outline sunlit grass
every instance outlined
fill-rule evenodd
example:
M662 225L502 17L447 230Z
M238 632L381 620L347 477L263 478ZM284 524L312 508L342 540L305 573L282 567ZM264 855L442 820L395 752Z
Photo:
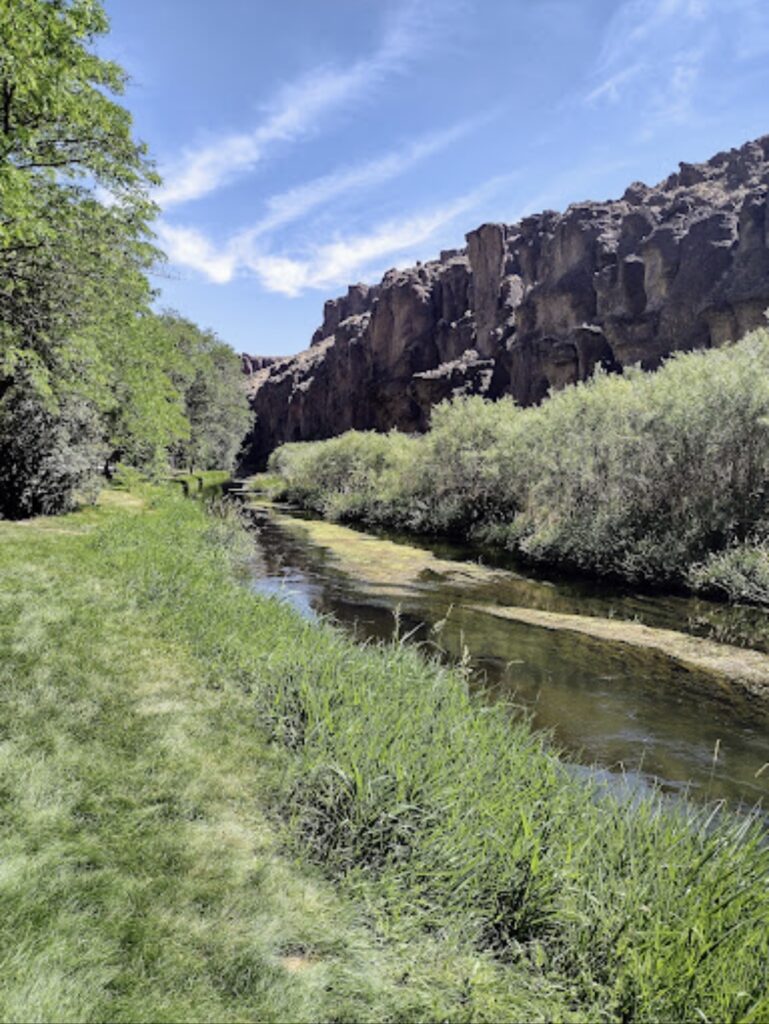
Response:
M188 503L137 517L137 500L120 492L107 492L101 507L52 521L0 525L0 773L3 811L0 829L0 1019L67 1021L236 1021L434 1019L450 1016L458 963L425 947L384 948L351 902L340 898L315 872L282 852L278 831L264 814L277 763L255 721L253 698L190 651L182 630L168 628L106 553L128 557L135 572L142 568L162 588L171 550L158 562L159 550L187 531L198 541L206 519ZM145 537L145 524L165 524ZM402 984L405 971L413 971L414 983Z
M151 1020L760 1021L767 1018L769 855L753 825L631 797L623 799L571 777L546 742L503 708L471 699L463 675L429 663L407 646L360 647L329 627L306 622L279 602L256 598L234 581L230 559L243 539L233 521L207 516L199 503L147 490L144 509L109 507L86 513L87 531L65 535L0 523L3 770L5 822L0 879L0 1015L6 1019ZM81 526L76 516L58 520L64 528Z

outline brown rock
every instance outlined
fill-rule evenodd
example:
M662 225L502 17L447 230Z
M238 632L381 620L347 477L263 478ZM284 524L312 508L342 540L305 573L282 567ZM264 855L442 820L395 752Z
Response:
M720 345L765 322L764 312L769 306L769 140L769 135L698 165L684 164L657 187L634 182L618 201L574 203L562 215L549 210L511 225L485 224L467 235L467 249L442 251L439 260L387 273L379 285L351 285L346 295L325 303L323 321L308 350L292 358L243 357L257 420L244 448L243 471L262 467L270 451L283 441L325 438L351 428L424 430L433 404L455 394L511 395L523 405L539 401L551 390L589 377L599 364L615 372L635 362L652 369L673 351Z

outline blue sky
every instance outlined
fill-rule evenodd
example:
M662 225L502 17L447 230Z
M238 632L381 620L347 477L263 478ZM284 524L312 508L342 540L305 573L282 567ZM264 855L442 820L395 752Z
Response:
M157 280L162 302L215 331L238 350L264 354L294 353L307 345L325 301L354 281L376 281L386 269L437 256L440 249L463 245L465 232L487 220L510 221L545 208L563 209L569 202L618 196L631 180L655 182L676 168L678 160L697 161L769 131L769 0L217 0L105 0L113 29L99 51L121 62L133 78L125 100L161 171L159 239L170 261Z

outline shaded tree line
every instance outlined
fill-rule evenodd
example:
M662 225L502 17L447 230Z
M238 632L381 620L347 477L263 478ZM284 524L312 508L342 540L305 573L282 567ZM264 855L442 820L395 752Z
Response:
M130 113L118 102L127 82L121 67L94 54L93 43L109 29L105 12L98 0L0 0L0 517L60 512L96 489L103 469L119 461L153 472L172 463L201 468L227 468L249 423L237 356L214 335L171 313L156 314L151 306L154 296L147 274L163 257L153 243L152 222L157 212L150 191L159 181L144 145L134 139Z

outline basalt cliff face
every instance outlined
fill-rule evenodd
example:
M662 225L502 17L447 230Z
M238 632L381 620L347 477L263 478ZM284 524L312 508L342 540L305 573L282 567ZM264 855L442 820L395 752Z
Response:
M243 448L242 470L262 469L270 452L282 442L324 438L352 429L424 431L433 405L454 394L511 395L521 404L537 403L551 390L589 377L599 364L614 372L637 362L651 370L673 351L720 345L763 323L769 302L769 135L698 165L686 164L655 188L635 182L618 201L573 203L563 214L547 211L512 224L486 224L466 235L467 248L443 252L438 260L386 273L379 285L352 285L345 296L325 302L323 322L307 350L289 358L243 357L256 423Z

